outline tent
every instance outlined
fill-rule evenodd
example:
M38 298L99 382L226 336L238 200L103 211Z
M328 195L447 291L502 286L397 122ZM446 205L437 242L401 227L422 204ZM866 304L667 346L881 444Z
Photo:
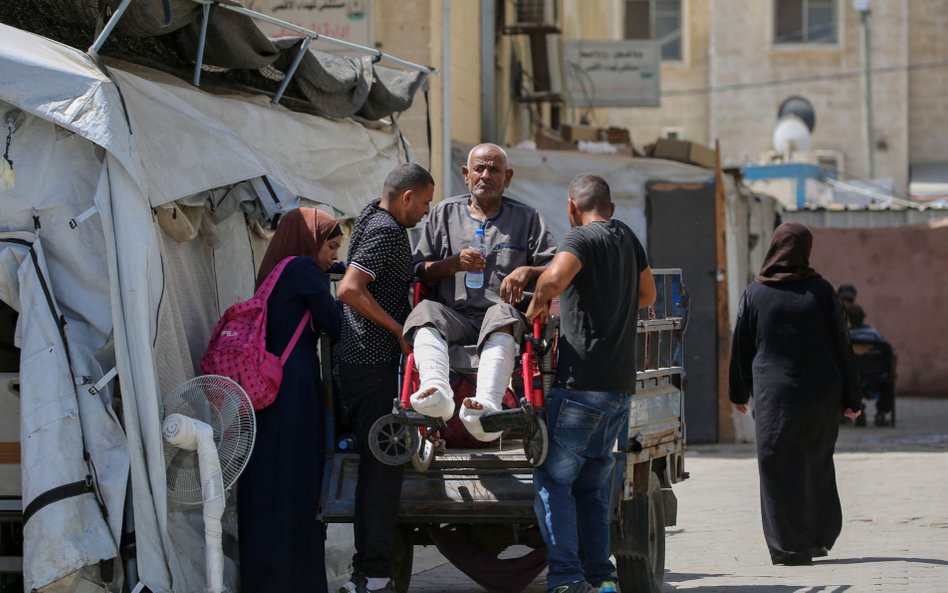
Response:
M193 375L217 316L230 304L251 295L255 271L274 218L302 198L324 205L340 216L354 216L380 189L386 173L408 158L406 145L392 126L330 119L289 111L257 96L211 95L166 75L114 61L102 67L82 51L0 24L0 132L9 136L16 185L0 193L0 299L19 313L15 336L20 349L22 501L31 514L24 525L24 589L81 591L81 580L98 581L133 525L138 582L155 592L205 590L200 511L167 500L160 430L160 396ZM227 582L233 585L234 565L227 564ZM225 553L235 543L225 537Z

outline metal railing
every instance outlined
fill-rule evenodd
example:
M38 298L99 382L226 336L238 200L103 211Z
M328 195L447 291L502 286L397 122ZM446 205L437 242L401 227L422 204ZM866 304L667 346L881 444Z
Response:
M407 61L385 53L378 49L323 35L307 28L255 11L239 6L224 3L217 0L192 0L202 6L202 22L192 82L193 86L199 86L208 25L211 15L212 6L247 16L251 18L281 27L286 30L296 32L303 36L303 41L280 86L272 99L273 103L279 103L285 91L312 42L317 41L371 55L375 62L383 60L430 75L438 73L434 68ZM87 52L95 58L125 12L132 0L123 0Z

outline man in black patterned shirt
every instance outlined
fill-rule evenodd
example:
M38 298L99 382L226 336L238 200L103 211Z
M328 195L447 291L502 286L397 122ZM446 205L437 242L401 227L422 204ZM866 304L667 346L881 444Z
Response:
M392 591L390 562L396 515L400 497L403 468L382 464L369 451L368 434L373 422L390 413L393 399L398 393L398 368L400 355L411 350L402 336L404 322L411 308L408 298L412 275L412 256L406 229L415 226L427 212L434 190L434 182L429 172L413 162L396 167L386 178L381 199L369 203L359 216L350 240L348 269L338 288L338 297L345 304L340 352L340 377L342 397L348 408L355 428L357 444L361 452L355 498L353 575L347 586L352 592Z

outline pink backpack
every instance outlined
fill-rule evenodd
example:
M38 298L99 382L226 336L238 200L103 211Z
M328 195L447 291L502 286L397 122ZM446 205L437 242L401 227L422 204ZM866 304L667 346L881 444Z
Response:
M237 303L228 308L213 330L209 346L201 361L202 374L223 375L237 382L248 394L255 410L263 409L275 400L282 380L283 366L294 348L304 328L311 318L311 313L307 310L282 355L278 357L266 350L267 300L285 267L294 257L284 259L277 265L249 300Z

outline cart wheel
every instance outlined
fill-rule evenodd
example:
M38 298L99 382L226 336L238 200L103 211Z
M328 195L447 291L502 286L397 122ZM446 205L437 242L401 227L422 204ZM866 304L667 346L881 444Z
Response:
M434 444L430 437L420 438L420 446L412 453L411 460L413 468L418 472L424 472L428 470L435 456L434 449Z
M538 467L545 461L548 451L548 435L545 418L540 415L535 415L524 426L523 446L525 455L529 463L534 467Z
M653 473L649 473L648 492L636 493L635 498L622 502L621 519L622 525L612 524L612 550L615 557L621 591L629 593L658 593L662 592L665 566L665 520L663 499L659 478Z
M369 444L372 454L382 463L394 466L401 465L409 461L419 447L419 437L417 428L404 425L391 415L387 415L378 419L372 426L369 433Z

